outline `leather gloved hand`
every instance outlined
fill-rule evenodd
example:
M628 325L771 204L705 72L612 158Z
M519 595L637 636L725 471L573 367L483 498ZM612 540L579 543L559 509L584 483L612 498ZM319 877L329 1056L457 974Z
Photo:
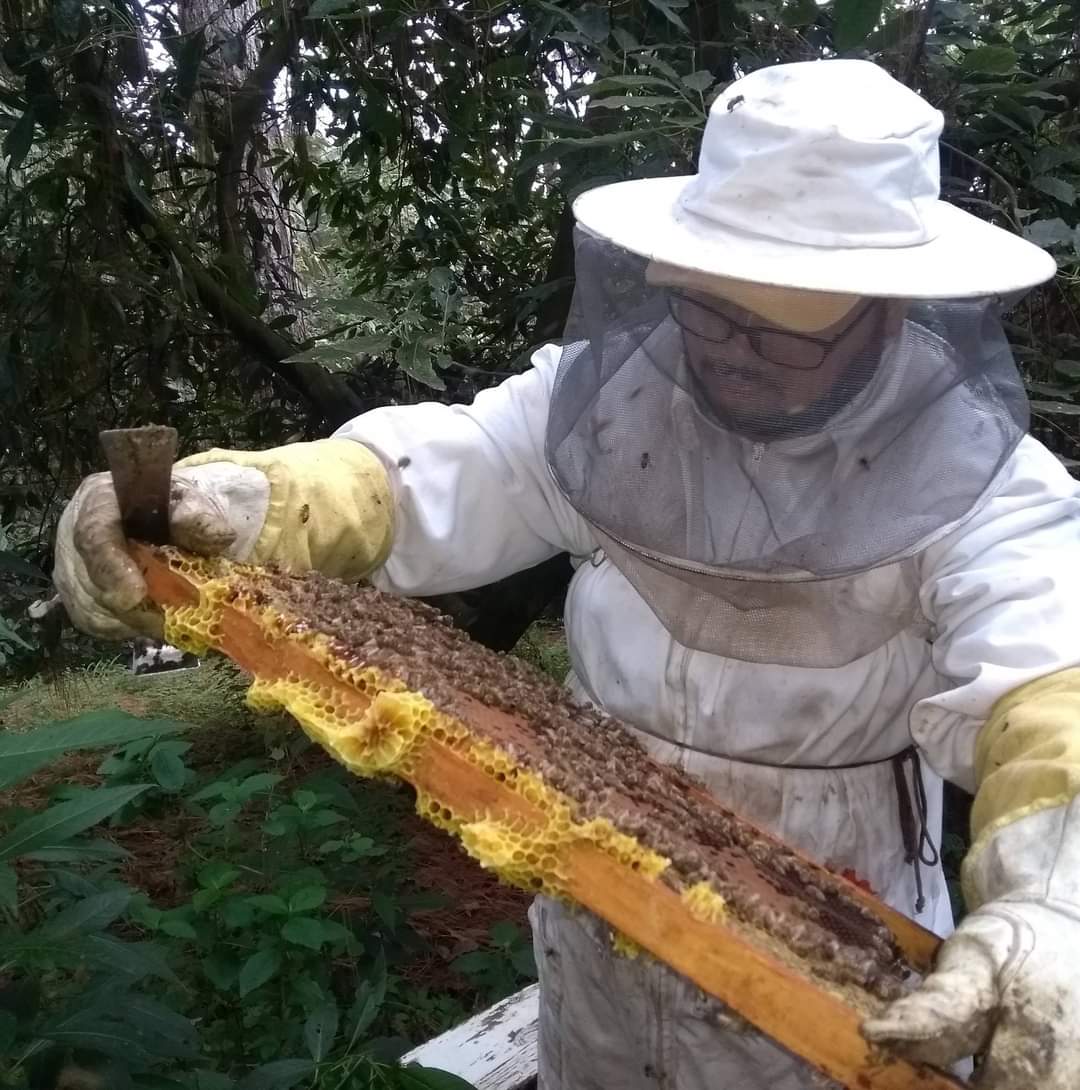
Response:
M173 475L169 530L173 544L192 552L260 563L272 562L294 571L316 570L346 580L360 579L384 561L391 545L393 517L389 477L381 462L368 448L346 439L330 439L255 452L215 450L177 462ZM143 634L161 638L161 614L147 601L144 580L128 553L111 475L103 473L86 477L63 512L58 526L53 579L73 624L92 635L117 639Z
M942 945L935 968L915 991L863 1025L864 1036L914 1059L943 1067L973 1054L983 1054L974 1084L982 1090L1077 1090L1080 1086L1080 709L1080 669L1071 669L1028 683L999 701L978 739L975 764L979 786L971 821L977 837L963 867L964 893L972 911Z

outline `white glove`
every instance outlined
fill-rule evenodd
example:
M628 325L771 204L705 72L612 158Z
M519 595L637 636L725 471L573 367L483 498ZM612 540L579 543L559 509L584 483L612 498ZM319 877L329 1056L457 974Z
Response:
M914 993L893 1003L881 1016L867 1021L862 1028L866 1039L889 1047L911 1059L945 1067L972 1054L986 1053L974 1083L982 1090L1077 1090L1080 1086L1080 802L1075 801L1025 816L995 831L969 855L964 874L966 896L977 907L943 944L934 970Z
M102 473L86 477L65 509L58 524L53 580L71 620L81 630L106 639L124 639L139 633L161 638L162 615L145 600L146 588L141 574L128 553L111 475ZM222 462L173 471L169 532L175 545L202 555L223 554L240 561L249 555L264 523L270 497L270 480L259 470Z

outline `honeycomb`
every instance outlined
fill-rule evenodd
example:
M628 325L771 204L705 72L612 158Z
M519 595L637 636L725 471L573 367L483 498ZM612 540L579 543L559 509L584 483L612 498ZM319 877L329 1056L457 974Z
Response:
M611 937L612 950L619 956L630 959L635 959L641 956L642 952L642 948L631 939L621 932L613 929Z
M360 776L397 776L415 783L418 814L457 837L469 854L508 883L559 898L569 899L568 848L587 844L624 867L677 892L690 916L705 923L733 922L780 940L786 949L811 964L818 978L860 988L880 1001L906 991L912 974L887 926L840 882L723 808L683 771L654 763L624 727L595 709L576 705L562 689L519 660L478 647L432 608L363 587L351 587L314 575L295 577L277 571L199 559L166 548L154 555L198 592L198 600L164 604L166 639L197 654L229 643L229 624L250 623L264 652L257 660L248 700L256 710L285 710L334 758ZM461 813L453 785L425 775L425 762L434 747L498 785L497 803L480 813ZM639 952L631 939L614 932L612 946L624 954Z
M717 893L707 881L694 884L682 892L682 900L692 916L700 921L708 923L718 923L724 920L727 912L727 906L724 898Z

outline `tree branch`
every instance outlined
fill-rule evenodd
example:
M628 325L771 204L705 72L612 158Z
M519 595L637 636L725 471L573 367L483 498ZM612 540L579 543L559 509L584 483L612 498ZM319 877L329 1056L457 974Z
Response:
M918 21L911 50L905 59L903 68L899 75L900 81L909 87L914 87L915 81L925 48L926 41L932 25L937 0L926 0Z
M298 22L303 18L309 5L305 2L286 10L281 22L265 45L256 64L240 87L232 93L230 109L224 126L217 168L217 206L220 248L225 256L240 256L242 232L239 222L239 197L244 158L255 126L271 99L276 81L294 48Z
M194 286L201 304L258 358L278 381L313 409L328 425L337 426L363 410L363 404L340 375L332 375L314 363L286 363L287 358L299 351L296 344L268 326L237 301L182 240L170 220L160 212L139 184L135 153L124 145L112 95L102 84L103 70L100 56L90 49L78 52L72 62L78 96L87 117L100 134L103 167L119 211L127 226L148 244L173 257Z

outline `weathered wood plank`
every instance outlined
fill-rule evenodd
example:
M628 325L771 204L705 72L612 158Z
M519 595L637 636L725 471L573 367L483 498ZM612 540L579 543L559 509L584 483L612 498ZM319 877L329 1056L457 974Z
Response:
M538 985L534 984L408 1053L402 1060L450 1072L472 1083L480 1090L519 1090L537 1075Z

